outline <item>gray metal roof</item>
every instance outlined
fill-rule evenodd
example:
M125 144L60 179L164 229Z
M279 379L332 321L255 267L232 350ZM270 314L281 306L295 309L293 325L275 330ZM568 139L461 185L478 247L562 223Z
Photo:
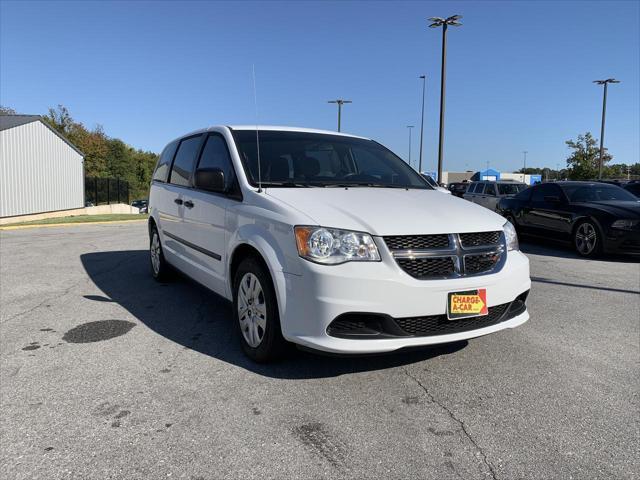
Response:
M40 120L40 115L13 115L15 114L6 115L2 114L4 115L0 115L0 131L12 128Z
M47 123L48 122L43 121L41 115L31 115L9 114L2 114L0 117L0 131L9 129L34 122L39 121L60 138L84 158L85 154L81 151L66 138Z

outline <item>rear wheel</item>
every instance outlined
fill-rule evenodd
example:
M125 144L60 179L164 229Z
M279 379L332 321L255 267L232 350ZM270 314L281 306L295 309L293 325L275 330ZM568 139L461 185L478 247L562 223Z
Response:
M269 273L265 267L254 258L247 258L241 262L234 277L234 305L233 312L236 325L239 330L241 343L245 354L254 361L261 363L265 363L278 358L282 356L286 350L287 344L282 335L279 317L277 301L272 281Z
M165 260L159 235L156 225L151 225L150 246L150 259L152 275L158 282L163 282L169 279L171 275L171 268Z
M595 257L600 253L602 246L602 241L601 236L597 227L591 220L587 220L578 224L574 232L573 239L574 247L579 254L585 257Z

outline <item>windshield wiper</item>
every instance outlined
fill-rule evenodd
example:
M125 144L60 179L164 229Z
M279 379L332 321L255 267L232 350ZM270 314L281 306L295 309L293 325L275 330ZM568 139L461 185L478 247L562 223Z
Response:
M279 187L302 188L306 188L310 187L319 186L314 184L299 182L263 182L260 184L264 187Z
M408 186L389 184L383 184L363 182L355 182L353 183L333 183L324 185L327 187L342 187L346 188L353 187L361 187L382 188L387 188L406 189L413 188Z

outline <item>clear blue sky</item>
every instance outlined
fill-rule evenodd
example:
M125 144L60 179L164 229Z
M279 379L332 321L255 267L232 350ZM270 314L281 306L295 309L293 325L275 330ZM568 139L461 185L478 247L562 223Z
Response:
M638 162L640 156L639 83L640 5L638 1L358 2L88 2L2 2L0 8L0 102L22 113L44 113L50 105L65 104L75 118L91 127L100 123L108 134L137 147L158 152L174 136L211 124L255 123L251 71L256 64L260 123L335 129L336 109L325 101L342 96L354 101L343 110L343 130L375 138L406 158L408 147L407 125L414 124L413 158L417 157L420 117L421 73L428 74L424 171L436 168L441 32L427 27L427 17L462 14L464 26L449 30L445 160L445 170L485 168L486 164L505 171L522 167L522 150L528 150L528 165L556 167L568 154L564 141L589 130L599 137L602 89L590 81L614 76L623 82L610 87L605 142L617 162Z

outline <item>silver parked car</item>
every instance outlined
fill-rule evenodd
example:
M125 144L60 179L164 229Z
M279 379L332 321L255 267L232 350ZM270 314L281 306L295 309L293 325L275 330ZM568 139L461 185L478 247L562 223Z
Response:
M529 186L520 182L508 180L498 180L496 181L483 181L473 182L468 188L463 197L465 199L483 206L495 212L500 198L510 197L515 195Z

